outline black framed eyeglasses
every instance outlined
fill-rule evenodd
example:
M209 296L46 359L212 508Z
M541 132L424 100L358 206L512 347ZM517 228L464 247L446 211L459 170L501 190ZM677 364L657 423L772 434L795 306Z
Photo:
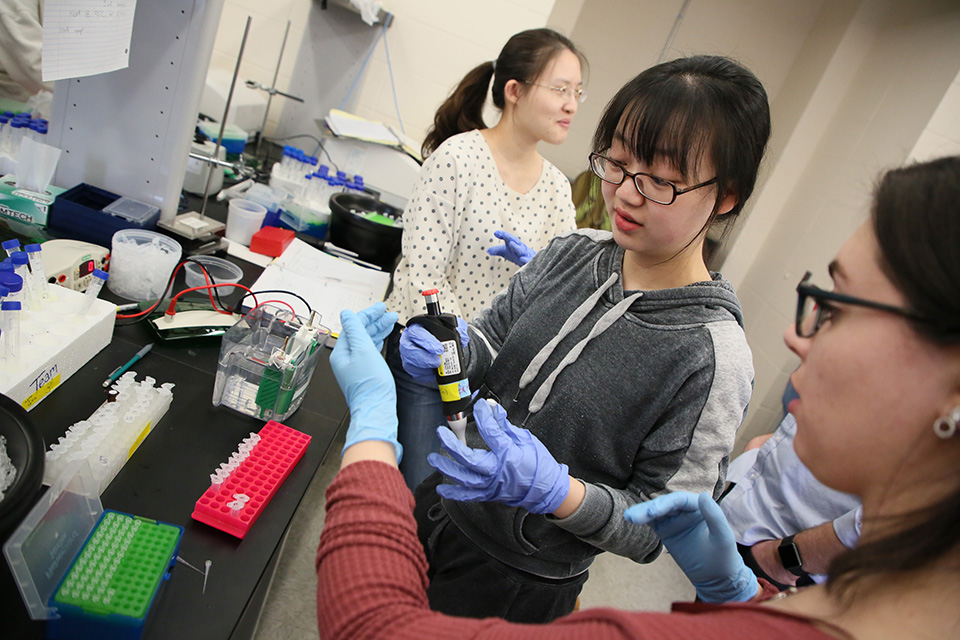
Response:
M587 97L587 93L584 89L565 86L553 86L531 81L524 81L525 84L546 88L555 92L563 97L564 101L574 100L579 103L584 103Z
M807 271L797 287L798 298L795 325L796 334L800 337L807 338L811 337L831 318L834 307L831 302L861 306L896 314L911 320L923 322L923 317L908 309L824 290L808 283L813 273Z
M716 183L717 177L680 190L674 183L645 172L630 173L620 164L598 153L590 153L589 160L592 171L603 181L620 186L627 177L632 178L638 191L646 198L659 204L666 205L672 204L679 195Z

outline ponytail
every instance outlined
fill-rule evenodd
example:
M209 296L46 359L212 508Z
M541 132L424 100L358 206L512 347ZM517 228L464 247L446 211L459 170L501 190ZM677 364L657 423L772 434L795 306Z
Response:
M494 63L489 61L477 66L464 77L454 91L444 102L435 114L433 126L428 132L424 140L421 151L423 157L426 157L448 138L463 132L486 128L482 115L483 108L490 82L494 74Z
M433 126L428 132L424 140L421 151L424 158L439 147L449 137L468 131L486 128L482 115L488 88L490 88L493 105L502 111L505 107L504 88L511 79L522 83L536 80L554 57L564 50L570 51L576 55L583 67L587 66L585 58L568 38L550 29L541 28L523 31L511 37L501 51L496 61L484 62L469 72L435 114Z

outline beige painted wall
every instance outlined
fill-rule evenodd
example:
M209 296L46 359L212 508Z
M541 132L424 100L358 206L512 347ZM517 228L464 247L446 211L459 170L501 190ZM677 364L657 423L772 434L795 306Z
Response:
M949 0L917 0L910 2L864 0L859 3L836 49L755 205L753 214L723 267L734 282L743 305L757 374L752 406L738 440L738 448L750 437L773 429L780 413L780 395L798 359L783 346L782 334L795 312L795 286L806 270L813 271L815 280L828 285L826 266L842 243L867 217L872 183L879 172L909 160L960 152L960 88L956 85L960 62L960 6Z

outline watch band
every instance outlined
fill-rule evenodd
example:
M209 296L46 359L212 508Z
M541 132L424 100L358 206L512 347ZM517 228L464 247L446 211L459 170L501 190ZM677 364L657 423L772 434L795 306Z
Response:
M784 568L792 574L801 577L808 575L803 569L802 558L798 547L794 540L795 535L790 535L782 540L778 547L778 551L781 562Z

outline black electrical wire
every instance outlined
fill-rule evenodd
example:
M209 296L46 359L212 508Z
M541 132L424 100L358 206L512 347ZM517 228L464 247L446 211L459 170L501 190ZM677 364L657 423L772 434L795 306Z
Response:
M306 307L309 315L313 313L313 309L312 308L305 298L291 291L285 290L274 289L270 290L262 290L245 292L238 301L237 305L232 310L233 313L239 313L244 299L252 295L259 295L273 293L288 295L298 298Z
M311 155L316 155L318 150L324 153L333 167L335 171L340 171L339 167L333 160L320 139L310 134L299 134L278 138L263 138L268 142L276 144L289 140L306 137L312 139L317 143L317 147Z

